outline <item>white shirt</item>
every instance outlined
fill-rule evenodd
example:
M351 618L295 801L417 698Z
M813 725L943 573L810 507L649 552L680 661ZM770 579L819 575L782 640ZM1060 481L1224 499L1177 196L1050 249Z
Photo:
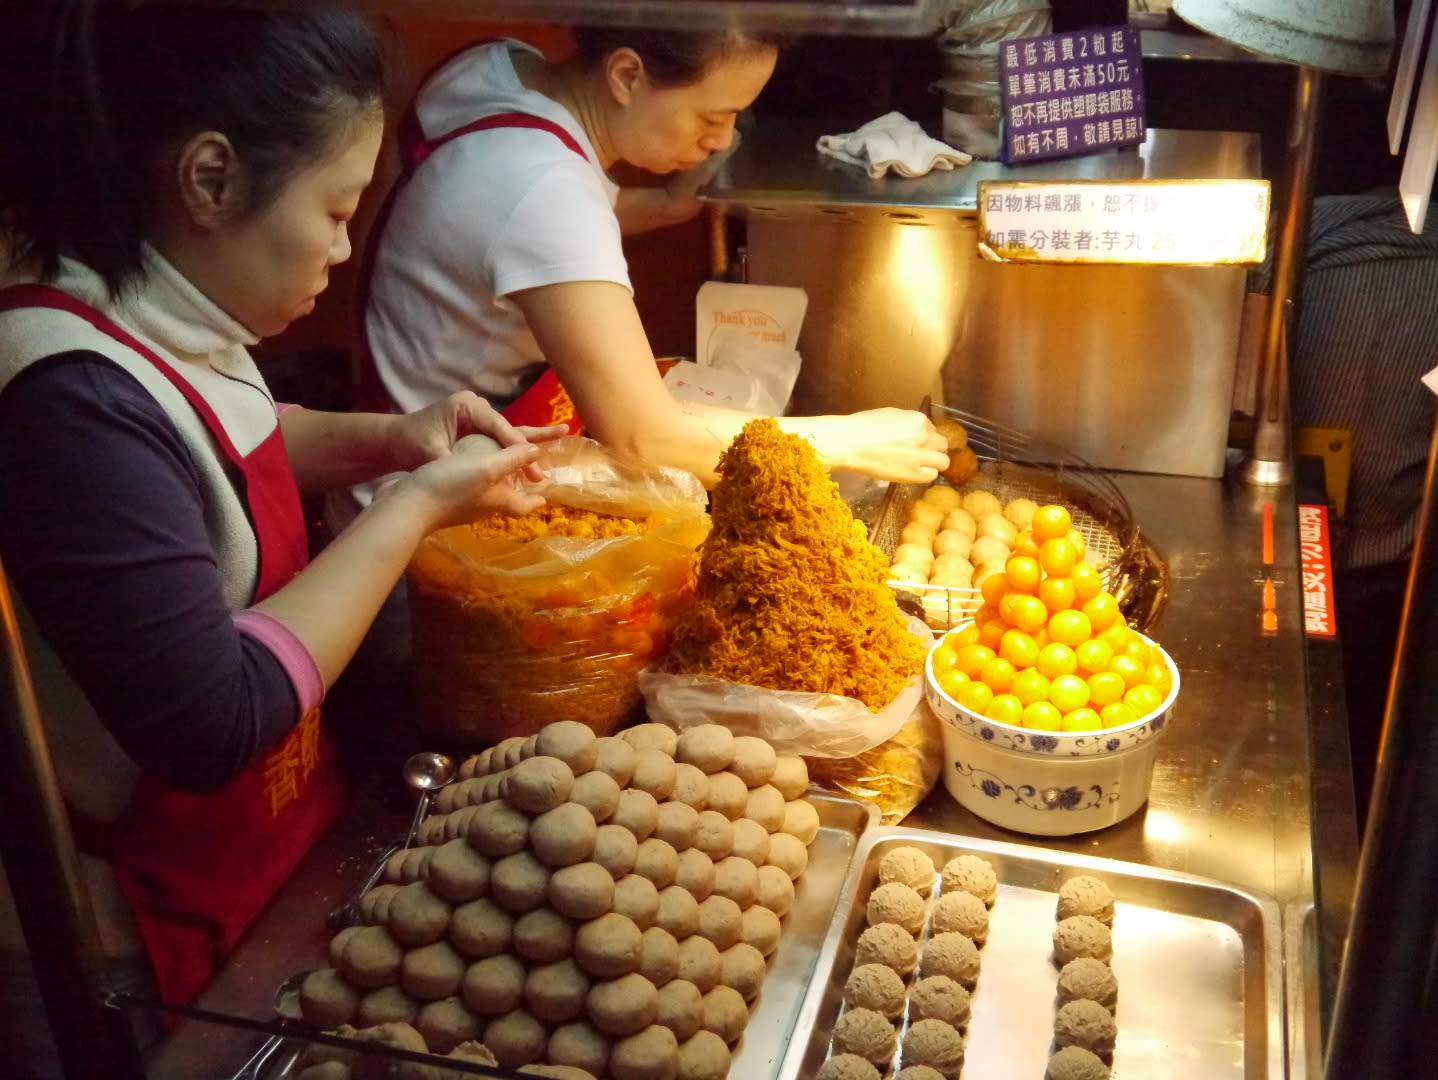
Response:
M548 119L566 130L586 153L583 159L549 131L517 128L471 132L442 145L423 161L395 199L375 257L364 323L377 370L390 397L406 412L413 412L454 391L471 388L502 410L537 376L545 360L523 316L508 296L523 289L572 281L612 281L632 290L614 206L619 188L605 175L584 129L562 105L522 85L512 61L512 51L539 52L514 41L487 44L465 51L433 75L421 89L414 107L425 139L434 139L465 124L499 113L517 112Z

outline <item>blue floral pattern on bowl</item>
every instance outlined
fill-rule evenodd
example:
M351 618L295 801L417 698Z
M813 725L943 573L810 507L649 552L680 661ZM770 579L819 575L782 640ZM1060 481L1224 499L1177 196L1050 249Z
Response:
M1117 780L1106 786L1090 785L1085 788L1071 785L1039 788L1031 784L1013 783L996 773L955 759L951 764L957 775L990 799L1006 799L1034 810L1045 811L1082 811L1099 809L1118 802L1120 796Z

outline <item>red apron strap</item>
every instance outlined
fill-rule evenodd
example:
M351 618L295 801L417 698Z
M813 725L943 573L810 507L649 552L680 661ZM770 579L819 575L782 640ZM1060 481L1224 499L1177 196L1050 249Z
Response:
M401 173L389 190L377 214L361 259L356 298L356 332L351 374L353 404L364 411L391 412L397 411L378 375L369 345L366 321L374 263L396 197L418 166L440 147L462 136L482 131L517 128L549 132L575 154L589 161L579 142L561 125L545 118L518 112L500 113L465 124L432 139L425 140L415 109L407 110L399 125L397 140L402 163Z

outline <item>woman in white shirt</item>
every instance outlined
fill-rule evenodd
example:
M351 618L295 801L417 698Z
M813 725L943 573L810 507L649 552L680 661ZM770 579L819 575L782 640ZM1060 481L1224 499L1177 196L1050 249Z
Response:
M369 371L376 398L401 411L414 411L454 389L473 389L503 411L551 369L594 438L659 463L685 468L712 483L718 457L749 417L737 411L677 403L664 387L633 299L620 234L677 222L697 214L695 167L731 145L737 115L753 102L771 75L779 52L774 41L733 30L707 34L616 29L579 31L575 56L555 64L519 41L493 42L470 48L442 66L420 89L403 144L407 170L373 236L365 294L362 369ZM783 428L809 438L829 466L901 481L929 481L947 464L945 441L917 411L878 409L852 415L783 418ZM620 189L606 172L620 161L675 178L664 188Z

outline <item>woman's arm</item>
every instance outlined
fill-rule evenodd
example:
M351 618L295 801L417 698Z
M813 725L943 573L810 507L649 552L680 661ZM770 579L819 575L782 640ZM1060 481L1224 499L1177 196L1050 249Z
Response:
M536 445L524 443L501 449L493 439L478 434L462 440L450 455L434 460L380 491L373 502L290 583L254 607L284 623L312 655L326 686L332 685L354 654L388 594L403 573L419 541L431 531L494 511L522 514L542 506L542 497L521 493L513 483L539 456Z
M688 406L676 402L663 383L630 293L614 283L586 281L544 286L511 294L595 439L660 463L687 469L712 485L718 458L752 415L734 410ZM847 416L780 418L782 429L809 439L829 468L859 471L882 478L906 482L930 482L947 463L946 441L920 413L895 409L875 409Z
M98 355L79 353L26 371L0 394L0 546L5 568L42 633L127 754L161 779L186 790L214 790L231 781L299 720L298 688L272 649L229 608L210 535L203 485L188 448L163 410L132 377ZM335 682L425 532L496 509L523 513L543 502L512 487L514 476L538 454L530 444L500 450L495 440L475 434L385 490L351 527L290 583L251 610L272 617L309 655L325 688Z

